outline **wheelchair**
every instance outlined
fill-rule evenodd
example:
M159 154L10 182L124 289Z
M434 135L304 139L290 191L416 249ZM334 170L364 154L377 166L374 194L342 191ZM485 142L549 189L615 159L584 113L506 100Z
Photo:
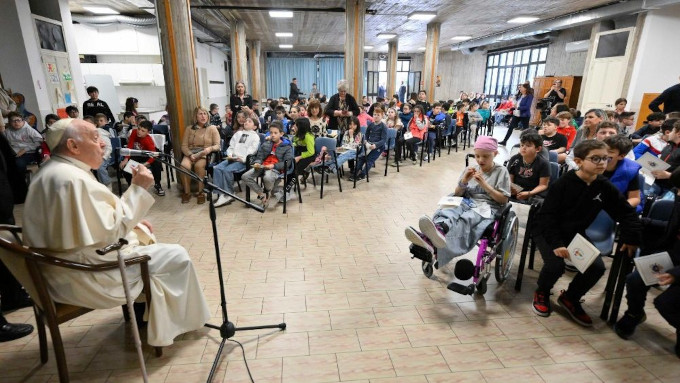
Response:
M508 277L513 264L514 257L518 236L519 220L509 203L495 215L493 223L489 225L482 235L478 243L477 259L474 264L465 258L457 262L453 273L459 280L468 280L472 276L472 283L467 286L456 282L449 284L448 288L455 292L465 295L471 295L476 292L482 295L487 292L487 282L491 275L491 264L495 259L494 272L496 280L500 283L504 282ZM409 249L413 257L422 261L421 269L426 277L431 278L437 265L437 249L432 253L422 247L412 244Z

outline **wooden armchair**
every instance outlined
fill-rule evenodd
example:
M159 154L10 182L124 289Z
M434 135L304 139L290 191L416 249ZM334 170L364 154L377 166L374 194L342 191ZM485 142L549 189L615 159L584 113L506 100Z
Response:
M30 295L34 303L34 309L39 339L41 363L46 363L48 359L47 343L45 325L49 328L51 335L57 364L60 382L68 382L69 378L62 339L60 334L59 325L89 312L94 309L55 302L49 294L46 281L41 265L48 265L76 270L86 273L97 272L118 269L118 261L95 264L86 264L70 261L39 253L22 245L20 235L21 227L9 225L0 225L0 258L15 277L24 287ZM126 266L140 264L141 272L147 305L151 300L148 265L149 256L137 256L125 260ZM155 347L156 355L162 356L162 347Z

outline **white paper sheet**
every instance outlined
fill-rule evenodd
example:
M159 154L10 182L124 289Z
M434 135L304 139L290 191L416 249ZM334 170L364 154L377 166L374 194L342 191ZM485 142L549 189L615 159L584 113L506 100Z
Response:
M123 170L128 173L131 174L132 174L132 167L135 167L140 165L140 163L134 160L130 159L127 163Z
M636 162L649 171L653 171L660 170L662 171L668 169L670 165L657 157L648 152L647 152L639 158Z
M568 250L570 255L570 259L573 264L581 273L585 272L600 254L599 250L583 236L577 233L574 238L568 246Z
M638 272L647 286L658 284L658 275L665 273L669 270L674 267L671 258L667 252L661 252L663 253L658 253L635 258L634 261Z

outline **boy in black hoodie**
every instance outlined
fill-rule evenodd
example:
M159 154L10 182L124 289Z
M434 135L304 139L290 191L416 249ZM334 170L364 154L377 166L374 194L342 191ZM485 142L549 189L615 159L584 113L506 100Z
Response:
M533 298L533 310L537 315L547 317L551 314L550 291L565 270L565 259L569 257L567 246L578 232L585 237L585 232L601 210L607 212L613 220L620 223L620 249L632 256L641 241L641 225L634 208L630 206L614 185L602 176L608 161L607 145L596 140L584 140L574 148L574 159L579 168L568 172L549 187L546 199L533 224L534 239L542 256L544 263L538 278L538 287ZM606 267L599 256L584 273L577 273L567 289L560 294L558 301L576 322L584 326L592 326L592 320L580 305L580 299L594 286L604 273Z
M659 312L676 330L676 338L675 353L680 358L680 241L678 241L678 235L680 231L680 182L680 169L676 169L672 174L670 180L675 189L675 199L669 221L656 221L644 218L646 228L651 231L649 237L646 229L644 255L665 251L669 253L675 267L658 276L660 285L669 287L654 299L654 304ZM644 309L647 293L651 286L647 286L643 281L638 271L634 271L626 277L627 303L627 310L614 326L614 330L621 338L626 339L632 336L637 326L646 320L646 315Z

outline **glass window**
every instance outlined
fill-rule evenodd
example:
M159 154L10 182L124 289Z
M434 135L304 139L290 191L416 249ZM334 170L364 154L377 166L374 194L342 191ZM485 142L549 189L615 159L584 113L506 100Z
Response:
M497 100L517 93L517 86L526 81L532 82L535 77L544 75L545 69L545 61L547 57L547 44L538 45L503 51L498 51L487 55L487 61L486 74L484 82L484 90L490 100Z
M385 60L379 60L379 71L387 71L387 61Z
M545 71L545 64L539 64L537 68L537 71L536 76L543 76Z
M529 61L530 51L529 49L526 49L522 51L522 59L521 63L524 64L528 64Z
M539 51L538 49L532 49L531 53L531 57L530 61L533 62L534 62L538 61Z

